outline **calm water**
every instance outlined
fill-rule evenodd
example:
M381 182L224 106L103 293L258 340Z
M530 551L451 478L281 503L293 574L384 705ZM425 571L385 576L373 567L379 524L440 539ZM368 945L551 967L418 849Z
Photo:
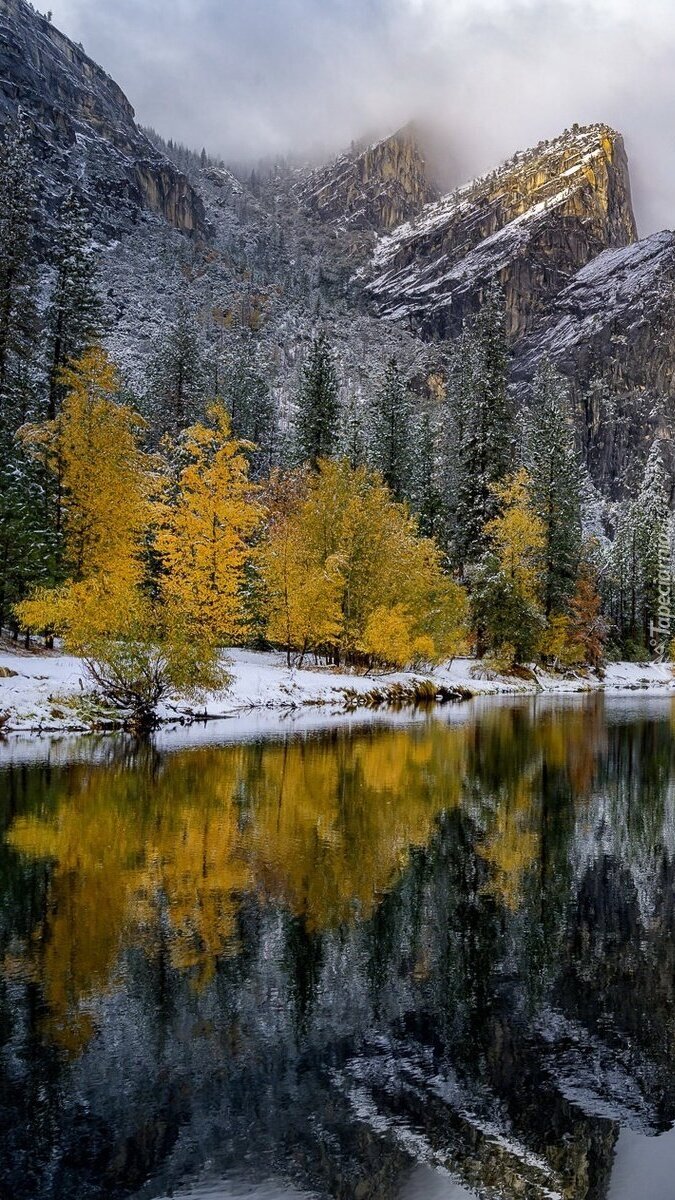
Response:
M673 1200L675 1187L675 711L669 700L490 701L411 721L237 740L233 722L223 733L229 743L141 747L121 740L6 745L0 758L0 1195L14 1200L168 1197L373 1200L552 1200Z

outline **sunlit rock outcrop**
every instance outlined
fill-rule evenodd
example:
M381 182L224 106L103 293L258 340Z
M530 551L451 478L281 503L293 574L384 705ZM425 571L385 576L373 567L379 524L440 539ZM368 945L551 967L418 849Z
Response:
M607 248L627 246L637 238L626 156L621 136L605 125L568 130L555 140L519 154L492 173L427 206L419 217L401 226L380 241L363 276L368 293L379 315L405 321L432 337L457 334L465 318L479 306L486 287L496 278L506 294L509 334L514 341L529 329L573 274Z
M365 148L358 148L338 158L335 162L312 173L299 190L299 197L304 207L322 220L349 229L384 231L393 228L421 211L424 205L438 198L438 192L425 153L422 136L413 123L409 124L388 137Z

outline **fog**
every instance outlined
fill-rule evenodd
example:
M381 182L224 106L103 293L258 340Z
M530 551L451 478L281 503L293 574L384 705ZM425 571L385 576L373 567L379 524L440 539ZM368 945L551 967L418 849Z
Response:
M514 152L577 122L607 121L624 134L630 161L635 204L641 233L675 225L675 4L667 0L484 0L232 0L51 0L54 22L114 76L135 106L138 119L164 135L239 162L290 154L316 157L335 153L356 138L381 135L412 119L434 119L441 127L453 178L458 182L490 167Z

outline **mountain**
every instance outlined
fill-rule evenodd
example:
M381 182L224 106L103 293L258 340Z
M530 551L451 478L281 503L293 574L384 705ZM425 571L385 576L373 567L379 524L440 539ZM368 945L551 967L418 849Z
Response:
M136 124L133 108L117 84L77 46L23 0L0 0L0 120L4 123L22 111L30 127L41 172L47 204L75 181L89 198L91 213L101 233L113 236L134 223L143 208L155 212L178 230L191 233L204 230L204 208L194 188L167 158L160 154Z
M514 383L524 395L542 360L549 359L568 377L587 461L596 482L605 493L616 493L618 483L631 456L639 461L646 456L651 439L658 434L668 442L675 409L675 306L675 233L664 231L622 248L605 251L580 270L556 296L544 318L516 348L513 366Z
M405 320L428 336L448 337L458 333L466 317L475 311L490 280L498 279L506 294L509 334L514 341L528 331L573 274L605 249L626 246L637 239L626 156L621 136L603 124L567 131L556 139L519 154L492 173L427 206L421 214L381 239L362 278L378 316Z
M426 204L437 199L439 194L424 146L423 136L414 124L409 124L383 140L341 156L334 163L313 172L298 190L299 200L308 212L317 216L320 220L345 229L373 230L379 232L391 229L419 213Z
M423 404L432 405L442 382L447 343L478 308L494 279L504 288L516 394L525 402L538 364L550 357L570 380L582 445L596 485L613 496L630 463L639 463L654 432L667 432L675 414L675 234L662 233L638 242L626 154L621 135L604 124L576 127L521 153L492 172L441 198L424 132L412 124L375 143L358 146L319 169L274 165L244 176L176 146L137 126L132 105L111 77L24 0L0 0L0 125L23 113L35 147L41 212L38 235L43 245L48 293L50 235L59 203L72 184L84 195L96 245L108 345L131 392L144 393L147 364L180 309L186 309L209 363L241 333L254 338L283 421L293 408L304 352L318 322L325 328L337 354L343 402L357 405L381 376L383 362L395 355Z

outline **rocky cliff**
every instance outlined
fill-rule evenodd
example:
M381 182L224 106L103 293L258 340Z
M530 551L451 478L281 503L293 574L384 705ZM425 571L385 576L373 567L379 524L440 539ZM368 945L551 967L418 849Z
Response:
M426 204L438 198L438 192L424 149L423 136L414 124L410 124L383 140L341 156L335 162L312 173L298 190L298 197L306 210L321 220L347 229L383 231L390 230L421 211Z
M379 316L405 320L428 336L452 336L458 332L465 318L478 307L489 281L498 279L506 294L509 333L514 342L534 325L574 273L607 248L628 246L636 237L626 156L621 136L604 124L569 130L556 139L519 154L492 173L427 206L420 216L383 237L361 278Z
M549 310L534 329L515 349L513 376L518 390L525 395L540 363L549 358L569 380L586 457L596 481L603 491L618 494L627 461L643 458L654 435L669 438L675 411L675 233L665 231L623 248L605 251L579 271L553 301Z
M30 125L41 170L46 205L74 179L79 180L87 195L95 222L104 233L115 234L135 220L139 211L145 208L160 214L172 225L185 232L195 232L204 226L203 204L186 178L155 149L136 124L133 108L117 84L77 46L23 0L0 0L0 122L4 123L22 110Z

